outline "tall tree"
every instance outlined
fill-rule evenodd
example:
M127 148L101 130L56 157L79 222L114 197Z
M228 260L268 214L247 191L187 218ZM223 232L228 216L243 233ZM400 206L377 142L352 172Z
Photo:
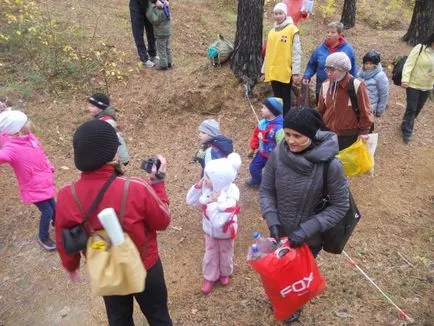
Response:
M234 47L234 53L231 60L231 68L236 77L246 84L250 90L255 85L260 75L261 65L261 53L263 22L263 14L264 0L238 0L237 19L237 26Z
M353 27L355 26L356 14L356 1L358 0L345 0L343 8L341 17L341 21L344 25L344 28L348 29Z
M420 43L426 40L430 34L434 32L434 0L416 0L414 8L411 22L407 32L402 39L412 46Z

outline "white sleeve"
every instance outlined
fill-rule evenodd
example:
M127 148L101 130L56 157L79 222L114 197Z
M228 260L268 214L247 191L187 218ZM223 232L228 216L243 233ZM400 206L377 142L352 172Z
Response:
M292 75L299 75L301 72L301 55L302 55L300 38L298 33L296 33L293 38L292 53Z

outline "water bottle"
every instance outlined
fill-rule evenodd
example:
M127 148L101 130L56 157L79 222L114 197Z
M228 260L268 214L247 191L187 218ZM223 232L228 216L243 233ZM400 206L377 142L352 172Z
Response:
M260 258L261 258L262 255L259 248L256 244L253 244L251 247L251 260L256 260Z
M267 238L263 238L259 232L255 231L252 235L256 242L256 244L260 251L261 252L265 254L267 254L273 252L276 248L276 246L273 241Z

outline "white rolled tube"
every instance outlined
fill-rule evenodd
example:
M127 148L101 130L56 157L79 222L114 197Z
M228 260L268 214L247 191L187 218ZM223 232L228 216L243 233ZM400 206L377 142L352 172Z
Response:
M106 208L100 212L97 216L107 233L113 245L121 245L124 241L124 236L123 231L120 225L119 220L116 213L113 208Z

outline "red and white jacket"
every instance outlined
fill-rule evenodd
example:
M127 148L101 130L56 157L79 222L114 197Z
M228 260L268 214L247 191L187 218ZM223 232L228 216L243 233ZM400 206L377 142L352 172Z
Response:
M123 218L122 228L130 237L138 249L145 267L148 271L156 263L159 258L157 240L157 230L164 230L168 227L171 218L168 206L169 201L166 192L164 182L157 183L151 185L141 178L130 178L126 209ZM57 247L63 266L69 271L73 271L79 268L80 262L80 255L68 256L65 251L62 242L62 229L71 228L83 222L84 218L72 196L70 184L59 190L56 211L56 221L55 226ZM105 165L97 170L89 172L82 172L80 178L75 184L76 193L84 210L88 210L101 188L114 172L113 166ZM96 215L105 208L112 207L119 216L126 177L117 177L109 187L99 205L89 219L91 226L96 230L100 230L102 227Z
M228 189L221 192L216 202L210 199L212 191L204 186L200 187L193 185L187 194L186 201L189 206L200 206L202 209L202 221L203 231L210 236L217 239L235 239L238 227L237 219L240 208L238 204L240 194L239 189L235 184L231 183Z

